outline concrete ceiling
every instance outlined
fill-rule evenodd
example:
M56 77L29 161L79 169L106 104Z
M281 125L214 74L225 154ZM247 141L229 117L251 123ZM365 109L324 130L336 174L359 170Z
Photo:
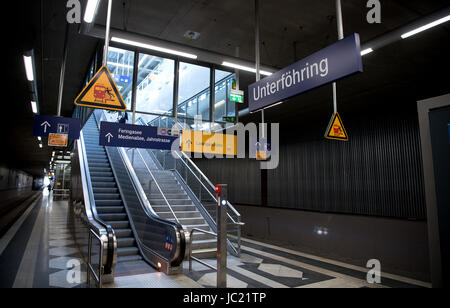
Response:
M38 175L47 167L51 156L51 149L45 146L39 150L37 138L31 136L33 120L22 58L24 50L35 48L38 89L41 114L50 115L56 114L60 70L66 23L66 1L56 0L16 0L6 2L10 12L16 12L17 18L13 28L5 27L8 58L6 65L9 73L7 82L8 98L4 104L6 111L3 116L2 130L6 136L0 163ZM112 27L233 56L236 45L240 47L240 58L252 61L254 57L254 1L230 0L114 0ZM338 87L340 103L343 109L362 108L360 102L384 100L384 95L410 89L408 99L419 99L426 95L437 95L450 92L448 78L440 79L436 73L436 64L442 69L450 69L448 59L441 59L442 54L450 54L450 27L446 25L429 31L423 35L397 43L364 57L365 73L351 77L339 83ZM300 0L261 0L261 60L263 64L281 68L318 50L336 41L337 37L334 1ZM343 0L344 31L347 35L356 32L360 33L362 43L449 5L447 0L426 1L414 0L400 0L382 1L382 24L367 24L365 0ZM73 100L82 87L91 57L100 41L78 34L78 26L72 24L69 28L69 50L64 92L62 116L71 116L74 107ZM291 117L303 116L309 112L329 115L331 111L331 88L324 87L305 94L284 104L267 111L268 119L274 121L286 121ZM106 1L102 0L95 22L104 26ZM183 37L187 30L200 32L199 40L190 41ZM245 87L255 79L251 74L242 74L241 84ZM422 90L415 89L418 84L424 85ZM257 121L257 115L248 117Z

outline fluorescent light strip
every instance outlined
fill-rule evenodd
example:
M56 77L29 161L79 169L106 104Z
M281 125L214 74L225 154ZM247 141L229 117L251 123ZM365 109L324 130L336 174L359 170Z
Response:
M112 37L111 41L143 48L157 51L165 53L172 54L184 57L193 59L197 59L197 55L192 54L179 51L165 48L148 44L146 44L134 41L124 39L116 37Z
M221 64L224 66L225 66L233 68L250 72L255 73L256 73L256 69L254 68L248 67L233 63L227 62L226 61ZM261 70L260 73L262 75L268 76L272 75L272 73L265 71Z
M411 31L401 35L401 38L404 39L419 33L423 31L427 30L438 25L446 22L450 20L450 15L447 16L442 18L423 26Z
M36 102L32 101L31 100L31 105L33 113L36 114L37 114L37 106Z
M39 147L42 148L44 146L41 144L39 144Z
M98 6L99 0L89 0L87 5L84 17L84 21L87 23L92 23L94 19L97 6Z
M361 52L361 56L363 56L373 52L373 49L372 48L368 48L362 51Z
M32 57L30 56L24 56L24 61L26 72L27 77L28 81L34 81L34 72L33 68Z
M41 137L37 137L38 141L41 141L43 139Z

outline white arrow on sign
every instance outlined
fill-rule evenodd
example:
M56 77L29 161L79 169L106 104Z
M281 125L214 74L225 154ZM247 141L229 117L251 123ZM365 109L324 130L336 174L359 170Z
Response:
M106 138L108 138L108 143L110 143L110 139L113 138L114 138L112 134L111 133L107 133L109 134L105 135Z
M44 133L46 133L47 129L47 127L51 127L51 125L46 121L42 123L41 126L44 126Z

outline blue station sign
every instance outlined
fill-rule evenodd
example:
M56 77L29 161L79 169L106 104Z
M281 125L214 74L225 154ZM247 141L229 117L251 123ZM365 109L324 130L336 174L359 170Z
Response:
M100 145L104 146L151 149L168 150L172 150L172 145L179 138L170 134L170 129L159 128L157 127L134 125L108 122L101 122L100 131ZM177 149L179 149L178 145Z
M61 117L51 116L36 115L34 119L33 136L47 137L51 134L64 134L68 135L68 139L79 139L81 127L81 123L79 119Z
M335 81L359 72L363 71L360 42L359 34L354 34L339 41L303 59L249 86L249 108L250 112L257 111L310 90Z

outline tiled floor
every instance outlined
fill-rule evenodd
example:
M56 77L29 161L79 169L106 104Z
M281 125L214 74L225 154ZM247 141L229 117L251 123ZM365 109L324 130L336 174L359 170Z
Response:
M44 193L42 198L32 205L0 241L0 287L19 287L70 288L85 287L86 269L71 234L71 226L67 224L68 202L54 202ZM318 288L407 287L431 287L428 283L418 281L385 273L382 274L382 283L378 285L366 283L367 269L351 265L248 239L242 239L242 253L240 257L228 256L227 269L227 286L231 288ZM198 263L193 262L193 271L189 273L189 262L185 261L183 274L169 276L158 272L129 276L116 277L114 282L103 286L109 288L214 288L216 284L216 272ZM216 260L205 260L212 265L216 266Z

